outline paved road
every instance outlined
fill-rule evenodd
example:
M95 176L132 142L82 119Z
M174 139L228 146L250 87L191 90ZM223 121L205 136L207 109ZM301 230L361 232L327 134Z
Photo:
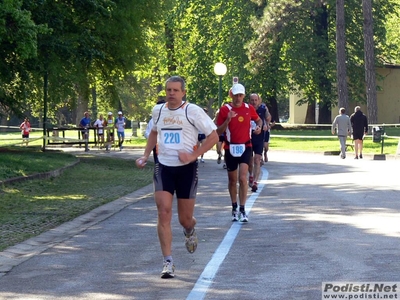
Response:
M248 206L250 223L241 225L230 221L230 204L227 192L227 176L221 165L216 164L214 151L206 154L206 163L200 165L200 186L196 211L199 246L194 254L187 253L183 243L183 236L175 214L173 222L174 239L173 252L176 268L176 279L160 280L162 261L156 233L156 214L150 186L100 208L93 212L31 241L0 254L0 273L2 266L4 274L0 278L0 299L125 299L302 299L306 300L321 299L321 283L329 281L400 281L399 239L400 235L400 187L398 179L400 160L375 161L368 157L362 160L345 159L341 160L337 157L289 152L271 152L270 161L264 166L260 192L249 194ZM138 151L126 150L109 155L137 157ZM6 272L5 268L13 264L17 266Z

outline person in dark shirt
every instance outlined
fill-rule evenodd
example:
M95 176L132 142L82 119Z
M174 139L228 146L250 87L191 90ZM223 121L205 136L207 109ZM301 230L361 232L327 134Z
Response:
M350 120L352 128L354 144L355 154L355 159L359 159L358 158L362 159L363 157L362 153L363 147L363 143L364 135L367 134L368 130L368 123L367 118L363 113L361 110L360 106L356 106L354 110L355 112L350 116Z

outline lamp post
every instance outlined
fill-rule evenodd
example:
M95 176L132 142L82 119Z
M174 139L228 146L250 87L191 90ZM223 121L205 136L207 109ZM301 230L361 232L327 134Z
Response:
M227 68L225 64L220 62L217 62L214 66L214 72L218 77L219 75L219 91L218 104L219 104L218 108L220 108L222 103L222 76L224 76L226 74L227 70Z

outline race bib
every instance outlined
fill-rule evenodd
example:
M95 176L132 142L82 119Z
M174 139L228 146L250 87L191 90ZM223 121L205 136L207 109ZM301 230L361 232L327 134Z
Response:
M230 144L229 146L230 152L233 157L241 157L245 151L245 144Z
M180 150L184 149L183 148L182 131L183 130L180 129L176 130L162 130L162 141L165 147L169 149Z

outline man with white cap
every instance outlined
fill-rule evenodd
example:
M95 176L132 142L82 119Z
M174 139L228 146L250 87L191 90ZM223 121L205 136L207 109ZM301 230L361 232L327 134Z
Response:
M250 160L252 148L251 139L251 121L257 122L253 134L260 134L263 123L253 106L243 102L245 97L245 89L242 84L238 83L232 86L230 93L230 97L232 98L232 102L221 107L217 118L218 134L225 132L225 158L229 180L228 187L232 204L232 221L248 222L248 217L245 211L245 205L247 198L247 189L248 185L247 180L248 167ZM237 182L239 178L239 200L240 204L238 212L237 197ZM239 173L236 171L239 166Z
M123 147L122 145L124 141L124 134L126 122L125 117L123 117L123 115L122 111L118 111L118 116L115 121L115 128L117 128L118 144L120 151L124 148Z

